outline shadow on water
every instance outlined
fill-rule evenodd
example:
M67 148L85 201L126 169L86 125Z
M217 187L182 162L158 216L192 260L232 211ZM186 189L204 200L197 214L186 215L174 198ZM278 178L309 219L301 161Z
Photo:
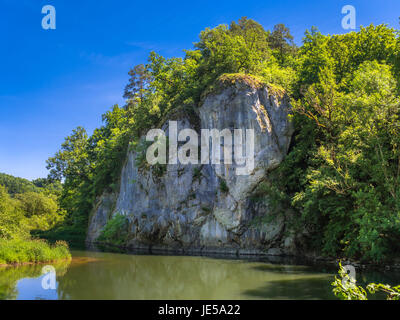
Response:
M242 294L256 298L269 299L297 299L301 300L316 299L321 299L328 300L337 299L333 294L331 285L336 274L336 268L330 265L315 265L313 266L268 264L251 267L254 269L269 273L290 274L290 277L280 280L272 280L268 281L261 286L255 289L245 291ZM370 283L380 283L387 284L394 286L400 284L400 273L396 272L368 271L362 271L358 270L356 274L357 284L365 287ZM372 300L387 299L383 293L377 293L373 295L368 293L368 298Z
M298 300L321 299L327 300L336 299L332 292L330 284L334 278L326 276L319 278L311 278L307 277L302 279L296 279L274 280L269 281L261 287L243 292L243 294L254 298L271 299L293 299Z
M327 300L336 299L332 291L331 283L334 279L333 267L321 265L317 266L299 265L294 264L297 260L289 259L274 259L273 263L267 263L260 265L252 266L251 269L263 272L269 275L268 280L264 282L257 288L244 291L243 295L256 299L293 299L298 300L321 299ZM281 264L283 261L290 264ZM275 277L272 276L274 273Z

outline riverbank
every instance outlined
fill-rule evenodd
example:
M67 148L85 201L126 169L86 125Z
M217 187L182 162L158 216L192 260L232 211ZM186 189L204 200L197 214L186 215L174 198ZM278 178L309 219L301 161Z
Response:
M0 239L0 266L17 265L51 262L62 260L71 260L71 255L67 242L59 241L52 245L43 240L38 239L30 240L13 239L9 240Z

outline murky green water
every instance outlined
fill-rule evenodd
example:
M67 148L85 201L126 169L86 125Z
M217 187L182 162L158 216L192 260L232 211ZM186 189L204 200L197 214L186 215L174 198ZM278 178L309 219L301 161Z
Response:
M0 299L333 299L330 283L335 275L321 268L244 260L235 260L204 257L176 256L135 255L82 251L73 251L73 259L71 263L59 263L54 265L56 272L56 288L44 290L42 286L43 282L50 284L51 280L41 273L43 265L35 265L7 268L0 268ZM368 279L364 275L362 281L383 279Z

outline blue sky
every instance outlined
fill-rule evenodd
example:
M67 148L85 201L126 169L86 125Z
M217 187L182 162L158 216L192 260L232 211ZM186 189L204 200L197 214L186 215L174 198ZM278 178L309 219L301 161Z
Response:
M243 0L215 1L134 1L86 0L82 1L60 0L0 0L0 32L1 39L0 64L0 171L30 179L46 176L45 160L56 152L66 136L77 126L84 126L90 133L101 124L101 115L114 104L123 104L122 93L128 78L127 73L132 66L146 61L149 52L153 50L165 56L182 56L182 50L191 48L201 30L247 16L259 22L267 29L272 29L275 24L284 22L290 29L299 45L304 31L314 25L324 34L344 33L341 24L342 17L341 8L349 3L357 9L357 26L384 23L397 28L400 14L400 0L324 1L261 1ZM45 30L41 28L42 7L49 4L56 8L56 30Z

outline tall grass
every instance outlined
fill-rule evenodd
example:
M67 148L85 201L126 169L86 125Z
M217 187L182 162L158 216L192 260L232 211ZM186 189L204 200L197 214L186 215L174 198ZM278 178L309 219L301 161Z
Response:
M52 245L43 240L28 240L14 239L10 240L0 239L0 264L14 264L29 263L50 262L65 259L72 259L67 242L59 241Z

